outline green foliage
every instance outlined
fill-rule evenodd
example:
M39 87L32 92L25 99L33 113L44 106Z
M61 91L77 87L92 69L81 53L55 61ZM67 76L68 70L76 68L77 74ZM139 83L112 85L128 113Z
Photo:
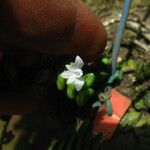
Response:
M136 68L136 64L134 60L132 59L127 59L129 60L125 61L121 64L121 70L124 72L132 70L135 70Z
M57 76L57 84L56 82L57 86L57 89L60 90L64 90L65 89L66 81L64 78L62 78L60 74Z
M77 92L74 84L70 84L68 85L67 86L67 96L69 99L73 99L77 96L76 95Z
M139 128L140 128L144 127L148 125L148 121L147 118L140 118L137 122L134 127Z
M141 110L142 110L146 108L144 102L144 101L145 100L141 99L137 101L133 104L135 109L140 111Z
M138 66L137 67L134 73L135 76L137 80L141 80L141 81L149 77L150 77L150 64L140 63L136 65Z
M144 93L142 97L142 98L137 101L135 101L133 105L135 109L139 111L144 110L150 109L150 91L146 91L145 95Z
M90 88L87 89L87 93L89 96L93 96L95 92L94 89Z
M99 101L100 99L100 104L103 105L107 106L106 107L106 113L111 116L113 112L112 108L112 104L110 100L111 91L111 87L107 86L109 87L107 87L103 90L105 91L101 93L98 95Z
M121 129L126 131L127 130L133 127L137 122L140 118L141 117L141 113L136 111L132 111L127 113L126 113L124 117L122 119L120 123L120 125Z
M76 102L78 106L85 106L83 105L87 104L89 98L91 98L94 94L95 93L93 88L92 88L94 85L96 78L95 74L93 73L88 73L84 75L83 78L85 82L83 88L82 87L81 91L77 91L74 84L73 83L66 86L66 79L62 78L60 74L57 77L57 89L62 91L65 90L66 90L66 94L68 99L74 99Z
M103 64L104 63L106 65L110 65L111 63L111 58L109 57L105 57L107 56L103 57L101 60Z
M78 106L83 106L87 103L89 98L92 96L93 96L94 92L95 91L91 88L88 89L80 91L76 98L76 102Z
M85 88L88 88L93 86L95 81L96 77L94 73L89 73L85 75L84 74L83 78L85 82L84 85Z

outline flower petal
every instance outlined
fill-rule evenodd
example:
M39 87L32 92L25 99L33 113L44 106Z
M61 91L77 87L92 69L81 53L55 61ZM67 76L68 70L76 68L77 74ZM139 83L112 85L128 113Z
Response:
M67 84L69 84L73 83L76 79L77 78L73 75L69 77L67 81Z
M61 73L61 77L67 79L74 74L70 71L64 71Z
M75 86L77 91L80 91L84 84L84 80L80 79L76 79L75 82Z
M82 59L78 56L76 56L75 61L75 67L80 68L82 68L84 65L84 63Z
M74 72L75 69L78 69L74 67L74 63L69 64L71 65L66 65L66 68L70 71Z
M80 69L75 69L74 72L75 77L78 78L79 78L83 75L83 71Z

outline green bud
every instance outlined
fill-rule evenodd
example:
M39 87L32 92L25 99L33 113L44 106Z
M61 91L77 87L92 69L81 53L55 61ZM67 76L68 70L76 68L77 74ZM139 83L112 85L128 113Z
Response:
M106 109L107 107L106 111L107 109L107 114L111 116L113 112L112 111L112 105L110 100L107 100L106 103Z
M66 81L64 78L62 78L60 74L57 76L57 84L56 82L58 90L64 90L65 89Z
M76 95L77 92L74 84L69 84L67 87L67 96L69 99L73 99L77 96Z
M135 69L136 67L135 61L133 59L129 59L127 62L128 67L131 69Z
M95 78L96 78L94 73L89 73L85 75L84 74L83 78L85 82L84 85L84 87L88 88L92 86L93 86L94 82L95 82Z
M94 95L94 90L92 88L88 88L88 89L80 91L80 93L78 94L76 98L76 102L78 106L83 106L87 103L89 98Z
M111 63L111 59L106 57L104 57L103 59L102 57L102 61L101 59L102 63L104 63L106 65L112 64Z
M127 63L128 62L123 62L121 67L121 71L125 71L129 69Z

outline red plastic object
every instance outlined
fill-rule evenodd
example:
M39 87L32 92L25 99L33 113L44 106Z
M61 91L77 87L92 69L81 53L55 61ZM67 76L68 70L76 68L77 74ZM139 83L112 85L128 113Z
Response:
M108 116L106 113L106 109L105 106L101 107L99 110L99 112L96 117L94 121L94 125L93 132L95 134L102 133L102 137L101 142L105 141L106 140L110 140L112 137L121 119L131 104L131 100L130 100L114 89L112 89L111 92L111 96L110 100L112 104L113 113L112 116Z

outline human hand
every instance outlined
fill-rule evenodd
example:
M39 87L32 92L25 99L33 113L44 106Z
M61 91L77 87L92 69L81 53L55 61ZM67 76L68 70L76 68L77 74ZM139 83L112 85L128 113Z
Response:
M106 33L102 24L94 14L79 0L5 0L0 2L0 40L5 43L13 46L25 49L29 53L43 53L56 56L65 55L78 55L82 57L84 61L90 61L94 60L97 56L101 54L105 47L106 43ZM25 113L33 110L37 105L37 101L25 100L16 100L15 99L2 101L0 104L0 113Z

